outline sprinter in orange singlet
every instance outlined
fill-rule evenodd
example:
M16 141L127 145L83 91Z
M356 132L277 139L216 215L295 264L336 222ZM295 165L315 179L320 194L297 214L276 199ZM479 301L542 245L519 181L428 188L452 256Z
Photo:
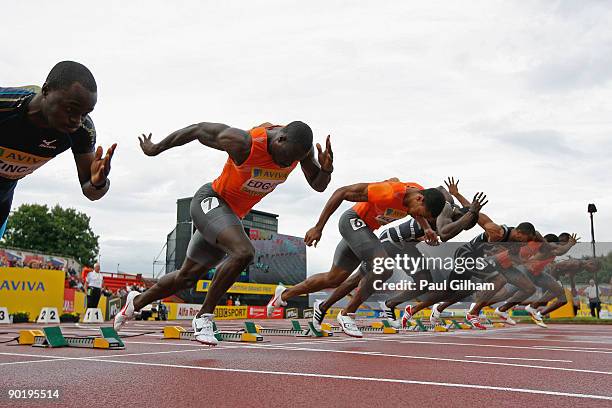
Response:
M424 235L428 243L436 244L439 239L426 220L438 217L446 202L442 193L435 188L425 189L418 184L401 182L397 178L377 183L361 183L342 187L334 192L325 206L316 225L306 233L305 242L308 246L316 245L321 238L323 229L329 218L345 200L357 203L353 207L344 212L338 224L342 239L337 246L330 271L312 276L296 286L289 288L279 285L268 305L268 314L276 307L283 306L288 299L306 293L313 293L326 288L339 287L363 261L364 279L360 280L358 293L351 301L345 312L338 315L338 322L346 334L356 337L362 336L353 321L352 316L359 305L369 297L373 290L372 285L375 278L386 280L391 276L392 270L386 268L380 275L373 271L374 258L387 258L387 253L374 231L381 226L408 216L414 217L424 231ZM319 329L326 311L321 309L319 303L315 303L313 321L315 328Z
M229 156L221 174L213 183L207 183L196 192L191 202L190 213L197 230L190 240L186 258L180 270L165 275L151 288L143 293L129 292L125 306L115 318L114 325L117 330L140 309L151 302L170 296L180 290L193 287L196 283L209 269L216 267L216 273L210 286L201 310L192 322L196 340L204 344L217 345L213 330L213 312L219 300L236 280L241 271L251 262L254 256L254 248L244 230L241 220L252 207L284 181L299 162L306 179L314 190L321 192L325 190L330 181L333 168L333 155L328 135L325 150L317 143L318 161L314 157L312 129L303 122L296 121L284 126L276 126L266 123L247 131L215 123L201 123L176 131L158 143L153 143L150 135L139 138L142 151L149 156L155 156L168 149L197 140L208 147L226 152Z

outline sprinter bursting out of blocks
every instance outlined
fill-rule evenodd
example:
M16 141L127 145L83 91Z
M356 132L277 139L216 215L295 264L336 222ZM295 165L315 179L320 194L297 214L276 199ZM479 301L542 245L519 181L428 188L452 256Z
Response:
M104 196L110 187L109 175L111 160L117 144L112 144L103 158L103 149L100 145L96 150L96 133L93 122L89 116L97 101L97 85L91 72L82 64L71 61L62 61L54 66L48 75L42 87L34 86L11 88L0 88L0 239L4 233L12 203L14 191L18 181L33 172L53 158L66 150L71 149L75 159L79 181L84 195L91 200L97 200Z
M142 294L133 291L128 294L126 304L115 318L114 326L117 330L139 310L151 302L165 298L181 290L193 287L199 278L212 268L216 266L216 273L207 293L203 306L192 322L196 341L214 346L218 343L213 330L213 312L219 300L236 280L239 274L254 258L254 248L244 230L241 220L255 204L285 181L299 163L309 185L318 192L324 191L329 183L333 169L333 155L329 136L327 137L325 150L317 143L318 162L315 158L312 129L304 122L296 121L284 126L276 126L266 123L247 131L217 123L199 123L174 132L158 143L152 142L152 137L143 135L139 140L143 152L148 156L155 156L166 150L197 140L202 144L213 149L225 151L229 156L221 174L213 183L204 184L194 195L190 209L193 222L197 229L189 244L186 258L180 270L165 275L151 288Z
M343 201L349 201L357 203L341 216L338 226L342 239L337 245L330 271L312 276L294 287L287 289L279 285L268 306L268 310L284 305L289 298L307 293L313 293L326 288L340 286L362 262L366 265L364 272L365 279L360 281L359 290L342 313L338 313L338 321L344 332L352 337L363 337L352 318L359 305L365 301L373 291L373 284L376 279L387 280L393 272L387 268L380 274L375 274L373 268L374 258L385 258L389 255L374 232L379 227L410 215L416 220L423 229L425 238L428 243L434 245L438 243L438 237L429 224L428 219L434 219L441 213L446 201L444 195L436 188L424 189L420 184L403 182L394 178L376 183L360 183L342 187L335 191L326 204L315 227L306 232L305 241L308 246L315 245L320 241L324 226ZM318 301L314 306L313 324L319 331L326 311L320 308Z

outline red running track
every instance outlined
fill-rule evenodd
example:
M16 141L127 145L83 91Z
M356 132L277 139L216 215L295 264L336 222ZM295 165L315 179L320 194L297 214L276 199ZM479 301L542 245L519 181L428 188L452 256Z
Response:
M562 407L612 407L612 326L553 325L547 330L528 324L484 331L464 330L441 333L366 334L364 339L353 339L340 334L327 338L301 338L285 336L265 336L266 343L223 343L213 349L188 341L162 339L161 326L176 323L132 322L122 334L158 332L125 339L126 349L117 351L67 348L45 349L23 346L0 345L0 407L30 406L79 407L117 406L196 407L206 406L283 407L324 405L329 406L383 407L394 406L496 407L532 405ZM58 389L60 396L58 401L8 400L9 389ZM14 325L1 327L0 341L9 339L26 326ZM92 329L63 324L65 334L90 334ZM240 328L242 321L219 322L221 329ZM263 321L262 326L289 326L286 321ZM189 322L178 322L187 328Z

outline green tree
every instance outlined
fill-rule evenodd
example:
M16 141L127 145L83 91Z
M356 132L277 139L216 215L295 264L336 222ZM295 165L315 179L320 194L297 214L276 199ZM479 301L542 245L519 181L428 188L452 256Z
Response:
M57 205L50 209L46 205L30 204L23 204L9 216L7 227L2 243L8 246L73 257L81 264L92 265L95 261L99 250L98 237L90 227L90 217L71 208L65 209Z

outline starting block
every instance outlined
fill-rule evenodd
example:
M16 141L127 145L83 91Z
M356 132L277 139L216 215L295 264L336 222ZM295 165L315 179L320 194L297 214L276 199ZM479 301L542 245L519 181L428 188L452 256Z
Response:
M361 332L366 333L398 334L398 330L390 325L386 320L378 322L373 322L369 325L357 325L357 327ZM324 330L331 332L342 332L342 330L339 326L335 326L328 323L323 323L321 327Z
M218 330L216 325L213 321L213 327L217 341L240 342L258 342L263 341L263 337L257 333L251 333L243 331L244 330L234 332ZM163 331L164 339L195 340L194 330L187 330L180 326L166 326Z
M411 327L405 330L412 331L418 331L425 332L429 331L440 332L448 332L449 328L447 324L432 324L428 322L424 323L421 319L415 319L414 322L411 322Z
M298 320L291 320L292 326L291 328L264 328L252 322L245 322L245 328L247 333L260 334L260 335L283 336L312 337L328 337L333 336L333 332L324 329L318 330L316 329L311 321L308 322L308 328L303 328Z
M454 319L451 319L450 322L452 328L463 330L467 330L472 328L472 326L468 324L464 323L461 323Z
M491 321L488 317L481 317L481 321L485 327L490 328L501 328L505 327L504 323L500 322L495 322Z
M31 345L35 347L49 347L53 348L60 347L75 347L86 348L109 349L124 349L125 347L119 336L112 327L100 327L102 337L95 337L87 336L83 337L71 336L64 336L59 325L53 327L43 328L43 330L22 330L19 335L18 344L23 345Z

